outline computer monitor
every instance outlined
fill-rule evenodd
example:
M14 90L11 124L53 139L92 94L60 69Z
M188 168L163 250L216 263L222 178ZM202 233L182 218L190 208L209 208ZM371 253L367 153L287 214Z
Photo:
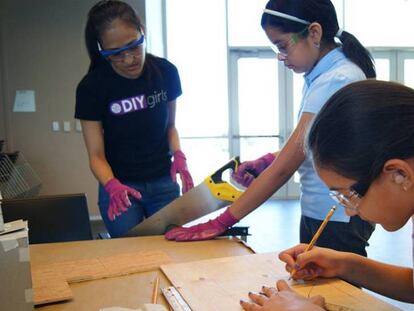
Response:
M26 198L12 199L3 199L2 206L4 221L8 222L20 219L27 220L29 229L29 244L86 240L91 240L92 236L86 197L86 194L65 194L63 195L51 195Z

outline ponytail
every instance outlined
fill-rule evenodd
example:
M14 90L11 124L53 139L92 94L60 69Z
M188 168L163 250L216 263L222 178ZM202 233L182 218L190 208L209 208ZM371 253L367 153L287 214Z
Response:
M103 56L99 53L98 44L99 40L92 21L91 22L91 18L89 18L85 28L85 42L88 54L90 60L90 64L88 69L88 73L102 66L108 65L108 63Z
M367 78L376 78L376 73L373 59L371 55L367 49L361 44L355 36L348 32L342 31L338 38L342 44L342 49L345 56L357 65L359 66L362 71L363 71Z

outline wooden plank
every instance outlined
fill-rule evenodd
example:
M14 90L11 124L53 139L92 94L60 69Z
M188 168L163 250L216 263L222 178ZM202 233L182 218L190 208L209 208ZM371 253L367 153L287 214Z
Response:
M72 299L73 295L68 283L62 275L52 270L48 267L44 266L45 267L36 267L31 269L32 278L33 296L33 300L35 305L39 304L43 304L67 300Z
M162 265L161 268L189 305L193 311L208 311L219 307L228 311L240 311L239 299L248 299L247 294L250 290L259 292L262 286L275 286L275 282L280 279L287 279L288 275L284 268L284 264L278 260L276 253L231 257L176 264ZM341 280L335 279L322 279L302 284L292 283L294 289L306 297L320 294L325 297L326 301L333 306L341 307L342 306L352 310L369 311L373 310L377 311L394 310L398 309Z
M171 259L164 251L138 251L140 252L121 254L116 256L98 257L99 261L101 262L105 269L105 277L112 277L116 276L127 275L133 273L149 271L156 269L158 269L161 265L173 262Z
M71 299L73 296L68 284L78 282L126 275L134 273L149 271L157 269L163 264L172 263L171 259L165 252L159 251L137 251L139 252L127 253L110 256L104 256L88 259L61 262L57 263L41 265L32 265L31 269L34 295L34 304L36 305L66 300Z

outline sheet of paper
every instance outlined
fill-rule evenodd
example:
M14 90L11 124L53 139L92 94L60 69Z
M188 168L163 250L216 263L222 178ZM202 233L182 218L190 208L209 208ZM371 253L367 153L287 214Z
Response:
M35 98L35 91L33 90L18 90L17 89L15 98L13 111L16 112L34 112L36 111Z
M0 235L4 235L12 232L27 228L27 221L24 221L20 219L21 220L11 221L13 222L4 223L4 230L0 232Z

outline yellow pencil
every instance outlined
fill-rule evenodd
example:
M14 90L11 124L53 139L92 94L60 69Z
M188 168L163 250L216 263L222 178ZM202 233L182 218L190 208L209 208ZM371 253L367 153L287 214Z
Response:
M336 208L335 204L330 210L324 220L321 224L317 231L310 242L307 246L304 252L311 250L321 234L329 220L333 214L336 209ZM290 278L289 279L293 277L296 272L296 269L293 269L290 274Z
M158 293L159 281L159 277L156 277L156 278L154 282L153 293L152 298L152 302L153 304L157 304Z

